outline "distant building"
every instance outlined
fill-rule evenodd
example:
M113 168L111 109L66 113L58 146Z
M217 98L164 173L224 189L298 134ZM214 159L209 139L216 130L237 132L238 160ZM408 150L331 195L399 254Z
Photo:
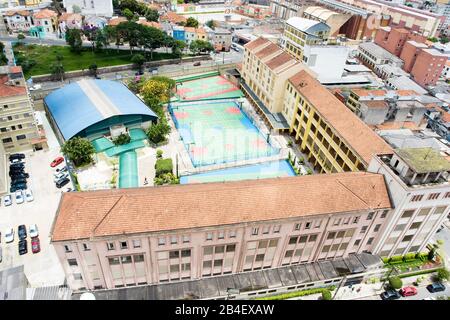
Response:
M67 29L82 29L82 24L83 18L80 14L72 13L63 13L58 19L58 29L59 37L61 38L65 38L65 34Z
M213 35L211 40L213 45L216 52L226 51L230 51L230 49L232 41L232 34L229 30L217 28L215 28L214 31Z
M13 66L2 66L0 69L0 120L2 120L0 126L0 139L5 151L9 153L25 150L40 150L47 147L45 135L43 132L39 132L34 115L34 110L32 102L27 89L21 67Z
M7 167L9 163L9 161L6 156L4 148L2 143L0 143L0 195L7 193L8 189L7 176Z
M84 15L95 15L107 17L113 17L113 5L112 0L63 0L63 4L66 9L67 13L80 13ZM79 8L82 12L75 12L74 6Z
M372 42L363 42L358 47L358 58L362 63L370 68L375 71L377 65L381 65L388 64L397 67L403 67L403 61L399 58L376 44Z
M429 47L425 44L414 41L408 41L404 44L400 57L404 62L404 64L403 69L408 73L410 73L413 67L416 60L417 56L422 49L425 49Z
M427 38L415 32L410 31L403 28L382 27L378 29L374 42L386 50L400 58L405 44L409 41L413 41L416 43L425 43Z
M448 57L444 54L435 49L422 49L418 54L416 58L411 71L411 75L412 79L420 85L425 88L429 86L434 86L440 77L443 70L447 62Z
M56 12L48 9L43 9L33 14L34 25L32 29L31 27L30 34L33 36L39 37L39 38L48 36L49 35L56 35L58 28L58 20Z
M24 10L12 10L4 13L3 15L5 24L6 24L8 31L17 32L28 32L33 25L30 11Z

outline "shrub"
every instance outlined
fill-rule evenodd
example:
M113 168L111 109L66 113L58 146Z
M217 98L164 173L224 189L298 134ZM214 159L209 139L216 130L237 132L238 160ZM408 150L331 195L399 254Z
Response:
M173 169L173 166L172 159L168 158L169 159L157 159L155 166L156 172L156 177L159 177L163 174L168 173L172 173Z
M389 282L389 285L394 289L399 289L401 288L403 284L401 279L399 277L395 276L388 278Z
M284 300L297 297L304 296L321 293L324 291L328 291L329 292L335 290L336 286L331 286L327 288L319 288L309 289L298 291L281 294L270 296L258 298L255 300Z
M155 185L174 184L179 184L179 179L172 173L166 173L154 178L154 183Z
M325 300L332 300L332 296L330 291L328 290L323 290L322 293L322 299Z
M299 157L298 162L299 164L303 164L304 162L304 158L303 157Z
M117 145L123 145L129 143L131 140L130 136L127 134L120 134L120 135L116 137L113 141L114 144Z
M310 175L314 172L309 168L307 168L306 170L308 175Z
M156 144L165 141L166 137L166 135L171 132L170 131L171 129L166 120L161 119L159 123L151 125L146 132L148 137L150 141Z
M388 257L382 257L382 260L384 264L388 264L390 262L390 258Z
M162 158L163 152L162 150L158 149L156 152L156 156L158 159Z
M445 281L450 279L450 272L444 268L442 268L437 271L436 279L439 281Z
M416 259L416 254L414 253L407 253L406 255L405 253L404 260L405 261L411 261Z
M392 256L389 262L391 264L395 264L402 263L403 261L403 256L399 255L397 256Z

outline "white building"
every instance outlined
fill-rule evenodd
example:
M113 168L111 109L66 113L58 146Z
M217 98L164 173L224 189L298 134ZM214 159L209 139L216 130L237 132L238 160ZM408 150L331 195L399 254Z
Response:
M384 175L394 209L379 241L373 252L382 256L402 255L411 252L422 252L429 240L449 214L450 205L450 185L449 181L450 163L440 152L430 148L405 148L395 150L394 154L373 158L368 168L369 172L380 173Z
M303 62L318 75L318 80L321 82L325 80L337 80L341 78L343 74L350 48L346 46L328 45L316 45L310 46L306 45L304 48L304 55Z
M66 9L68 13L74 13L74 6L77 6L81 10L81 14L86 15L95 15L108 17L112 17L113 13L113 7L112 0L63 0L63 4Z

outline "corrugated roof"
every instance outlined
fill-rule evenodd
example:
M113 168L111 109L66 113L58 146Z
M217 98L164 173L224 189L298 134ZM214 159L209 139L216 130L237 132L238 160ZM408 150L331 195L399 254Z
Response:
M369 164L374 154L388 154L393 152L387 143L374 132L329 91L310 75L306 71L302 71L289 79L291 83L316 109L330 126L333 127L340 137L346 141L348 146L352 148L366 164Z
M122 84L118 82L106 80L83 80L70 84L49 94L44 100L64 139L68 140L83 130L92 125L110 117L120 115L143 115L149 118L153 118L158 117L143 102Z
M316 20L307 19L299 17L291 17L285 22L288 24L304 32L306 32L312 27L319 24L325 24L321 22Z
M59 241L116 235L164 231L272 220L363 210L387 208L391 206L383 176L379 174L360 172L342 173L244 181L181 185L128 189L117 189L83 192L63 193L52 234L52 241ZM299 192L307 196L298 197Z

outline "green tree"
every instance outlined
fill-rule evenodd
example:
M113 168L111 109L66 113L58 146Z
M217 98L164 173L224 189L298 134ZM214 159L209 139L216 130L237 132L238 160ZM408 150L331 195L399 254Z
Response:
M158 22L159 16L159 14L157 10L152 9L148 9L146 12L145 17L147 21L149 21Z
M0 40L0 65L4 65L8 64L8 60L4 52L5 45Z
M166 137L166 135L170 133L171 129L169 124L168 123L164 116L163 118L160 118L159 122L156 124L151 125L148 129L146 133L149 140L154 143L156 144L165 141Z
M436 42L438 42L438 39L435 37L431 37L426 40L428 40L435 43Z
M437 273L436 277L438 281L445 281L450 279L450 273L447 269L443 268L442 268L438 270Z
M108 46L109 42L109 40L106 34L103 30L101 30L101 29L97 31L95 38L95 44L96 50L100 50L103 48Z
M77 167L91 163L93 160L93 156L95 152L95 149L89 140L85 138L78 137L74 137L64 143L61 149L62 153L70 159Z
M449 42L449 39L446 37L442 37L441 39L440 37L440 42L443 44L445 44Z
M147 49L150 49L150 58L153 59L153 51L156 49L161 47L165 38L163 32L157 28L144 26L141 31L141 35L139 43L142 46Z
M180 63L181 63L182 53L186 46L187 46L185 42L180 40L175 40L172 44L171 48L174 55L180 59Z
M214 21L212 20L208 20L205 24L205 25L214 30L215 28Z
M198 28L199 24L198 20L192 17L188 17L186 21L186 22L185 26L188 27Z
M123 22L119 24L116 28L117 36L116 35L118 42L122 39L129 44L130 48L130 52L132 53L134 48L143 42L143 34L144 26L131 21L126 21L128 22Z
M70 46L72 51L75 52L80 53L82 50L82 30L76 29L68 29L66 30L66 34L65 36L67 44Z
M166 82L159 81L152 79L150 79L144 84L141 90L141 94L145 103L156 113L161 117L165 117L162 111L162 104L166 103L170 100L169 86Z
M117 145L123 145L129 143L131 141L131 137L127 134L120 134L120 135L116 137L113 141L114 144Z
M208 53L214 50L214 49L211 43L208 42L203 40L193 40L190 45L190 49L194 54L203 53Z
M65 70L63 65L60 60L55 63L51 64L50 68L52 76L56 79L60 79L62 82L64 79Z
M332 300L332 295L330 291L329 290L326 290L322 291L322 299L325 300Z
M134 54L131 59L131 62L135 64L138 68L138 70L142 70L142 67L146 60L144 56L140 54Z
M133 21L135 15L134 14L129 8L125 8L122 12L123 16L125 16L128 21Z
M390 287L394 289L399 289L401 288L403 284L401 278L400 278L397 276L393 276L388 279Z

